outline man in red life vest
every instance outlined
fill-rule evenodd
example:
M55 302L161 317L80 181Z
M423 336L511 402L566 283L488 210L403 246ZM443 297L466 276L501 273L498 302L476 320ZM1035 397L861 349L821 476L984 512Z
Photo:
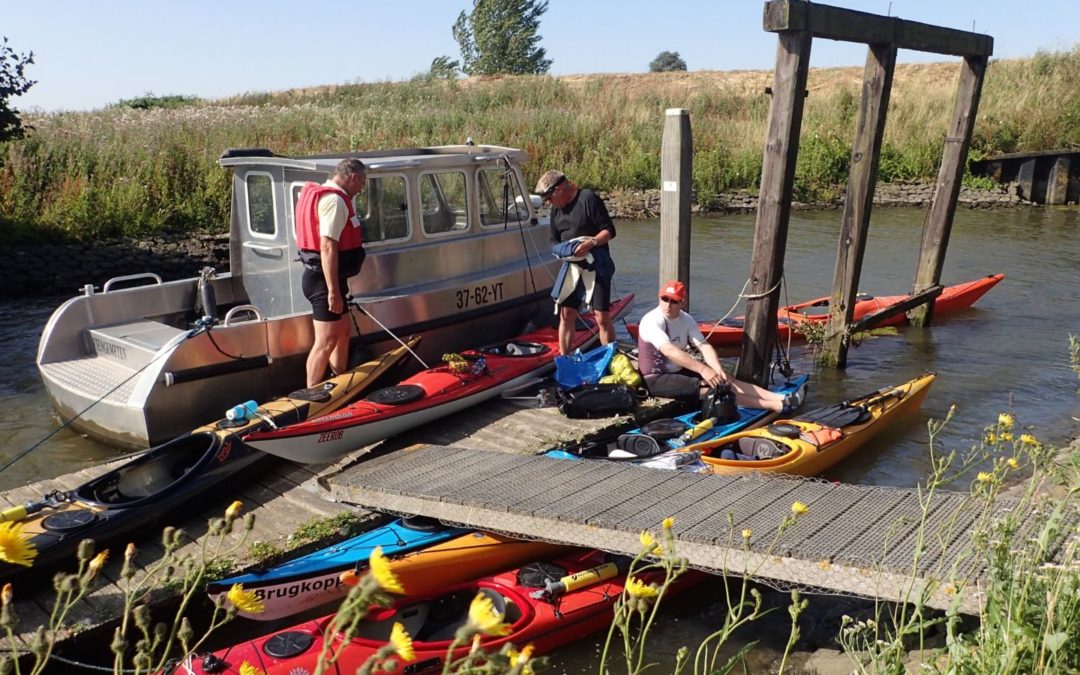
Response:
M296 207L296 238L300 259L304 266L302 289L313 308L314 343L306 363L307 386L312 387L324 379L328 363L334 373L344 372L348 366L348 347L350 327L345 315L345 296L348 291L347 279L359 273L365 256L362 241L361 223L355 212L353 198L363 190L366 184L366 168L359 159L346 159L341 161L323 185L307 182L301 190Z

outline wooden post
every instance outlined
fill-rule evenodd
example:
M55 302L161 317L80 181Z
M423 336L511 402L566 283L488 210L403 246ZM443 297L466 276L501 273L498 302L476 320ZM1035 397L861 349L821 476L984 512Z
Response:
M659 285L670 279L677 279L687 284L687 299L683 309L689 310L690 292L691 207L690 202L692 187L692 136L688 110L672 108L666 111L662 142L661 161L661 231L660 236Z
M1045 205L1064 205L1067 201L1071 163L1071 157L1067 155L1055 158L1049 174Z
M917 294L939 284L957 202L978 107L988 56L967 56L963 60L952 122L944 145L943 156L927 224L924 228L912 294ZM909 318L913 325L928 326L932 319L933 302L911 310Z
M824 363L841 368L845 367L848 350L847 327L852 321L869 227L879 161L896 59L897 50L894 44L869 45L865 67L859 115L857 124L838 246L822 359Z
M800 136L812 39L811 32L803 30L778 32L778 44L769 119L764 147L763 163L749 283L744 337L737 375L740 380L766 383L770 354L776 334L777 312L790 215L792 191Z

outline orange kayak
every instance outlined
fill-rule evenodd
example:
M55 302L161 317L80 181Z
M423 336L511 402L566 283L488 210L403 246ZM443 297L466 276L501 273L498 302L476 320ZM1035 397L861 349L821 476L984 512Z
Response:
M993 274L982 278L944 288L942 292L935 300L934 311L937 316L969 307L1004 278L1004 274ZM829 297L822 297L781 308L778 312L778 326L780 339L802 338L798 331L791 332L791 326L803 321L824 322L827 318L829 306ZM739 346L744 333L744 317L725 319L722 323L712 322L699 322L699 329L712 346ZM872 296L860 294L855 305L853 319L857 320L906 299L909 295ZM903 325L907 320L904 313L883 320L878 326ZM628 330L636 341L638 337L638 323L627 324Z
M818 475L850 455L887 429L891 424L909 417L918 411L936 377L932 372L899 385L884 388L864 396L803 414L792 419L779 421L764 427L688 446L684 450L702 452L702 459L714 474L735 474L749 471L778 472L808 476ZM721 456L726 449L733 458L727 460Z

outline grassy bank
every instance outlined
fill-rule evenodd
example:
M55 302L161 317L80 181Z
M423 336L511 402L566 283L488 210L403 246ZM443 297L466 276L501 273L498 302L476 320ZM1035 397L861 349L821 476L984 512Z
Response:
M656 187L659 179L659 157L664 109L677 106L690 109L695 143L694 182L700 202L726 190L757 187L769 100L762 90L772 82L769 71L634 74L562 77L524 76L446 82L420 79L397 83L354 84L268 94L250 94L212 102L173 97L140 101L140 109L119 104L99 111L28 116L34 129L26 138L0 148L0 219L5 241L140 235L161 230L224 229L228 215L229 175L214 160L227 147L267 147L283 155L463 142L465 138L526 148L534 159L527 168L530 180L547 167L560 166L580 182L604 189ZM988 72L971 155L1080 145L1080 46L1067 52L1039 54L1029 59L992 62ZM898 66L881 165L881 180L928 179L935 174L952 104L958 63ZM859 98L862 68L815 69L810 73L796 196L803 201L830 196L845 179Z

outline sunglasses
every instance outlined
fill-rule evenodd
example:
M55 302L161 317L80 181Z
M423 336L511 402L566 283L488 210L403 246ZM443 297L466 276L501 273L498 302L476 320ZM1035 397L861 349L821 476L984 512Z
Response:
M549 200L557 188L567 179L564 175L556 180L554 184L547 190L540 194L541 198L545 200Z
M674 298L666 297L662 297L659 299L663 302L670 304L678 304L682 301Z

